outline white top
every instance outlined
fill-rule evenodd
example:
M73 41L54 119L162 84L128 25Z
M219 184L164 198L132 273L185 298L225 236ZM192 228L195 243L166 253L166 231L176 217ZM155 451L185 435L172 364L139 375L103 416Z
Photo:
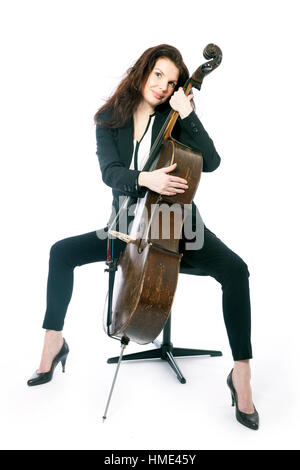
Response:
M144 133L140 141L134 140L133 141L134 146L130 168L128 169L135 169L141 171L144 167L148 159L151 146L152 132L152 128L154 120L154 114L149 115L149 119Z

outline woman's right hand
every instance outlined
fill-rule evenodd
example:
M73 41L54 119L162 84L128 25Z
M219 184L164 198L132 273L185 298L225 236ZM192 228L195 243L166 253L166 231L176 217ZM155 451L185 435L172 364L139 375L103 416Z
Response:
M175 163L167 167L162 168L149 172L142 172L139 174L138 183L141 186L147 187L151 190L160 194L171 196L180 193L184 193L188 187L185 179L167 174L172 171L176 169L177 163Z

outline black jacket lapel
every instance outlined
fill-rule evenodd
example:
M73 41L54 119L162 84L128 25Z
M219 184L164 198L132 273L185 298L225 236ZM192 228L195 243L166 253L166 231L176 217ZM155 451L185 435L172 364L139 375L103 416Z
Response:
M131 162L133 150L133 119L131 118L130 122L125 126L121 128L118 129L117 144L119 152L119 155L122 155L122 159L127 168L129 168Z

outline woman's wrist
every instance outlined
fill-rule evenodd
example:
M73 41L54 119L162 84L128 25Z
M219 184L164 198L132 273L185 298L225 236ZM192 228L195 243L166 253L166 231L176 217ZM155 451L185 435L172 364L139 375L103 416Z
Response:
M184 119L190 115L193 110L193 108L191 105L189 106L185 109L179 112L180 118L183 119Z
M139 186L143 186L146 187L146 178L147 172L142 172L144 171L140 172L138 179L138 184Z

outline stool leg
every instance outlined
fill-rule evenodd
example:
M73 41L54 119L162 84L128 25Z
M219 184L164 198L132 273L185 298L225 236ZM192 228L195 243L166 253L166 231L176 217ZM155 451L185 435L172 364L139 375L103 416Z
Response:
M201 355L218 356L222 356L222 352L221 351L209 350L193 349L185 348L179 348L175 347L174 349L173 347L173 354L175 357L184 356L197 356Z
M186 379L183 376L176 362L175 362L173 354L171 352L167 351L166 354L166 359L169 364L174 371L175 371L177 378L179 381L179 382L183 384L186 383Z

